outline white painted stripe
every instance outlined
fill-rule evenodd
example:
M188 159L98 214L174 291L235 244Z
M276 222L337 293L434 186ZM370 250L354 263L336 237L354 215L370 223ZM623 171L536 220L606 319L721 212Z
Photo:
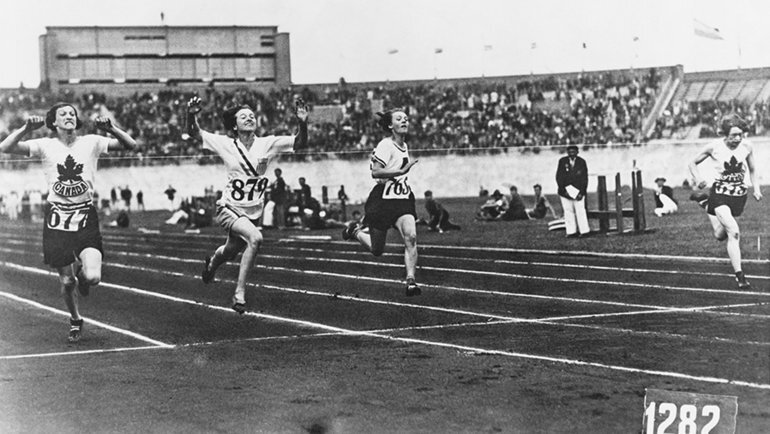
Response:
M685 287L624 282L584 279L580 279L525 275L521 274L454 268L423 266L418 267L422 270L426 270L474 275L482 275L500 277L570 283L581 283L649 289L655 289L717 293L733 295L747 295L765 297L770 297L770 292L727 290L692 287ZM302 259L323 262L344 263L348 264L353 263L366 265L401 268L402 264L377 263L368 261L345 259L334 259L314 257L307 257ZM297 259L288 256L270 255L263 254L259 257L278 259ZM296 270L300 272L325 274L327 273L302 270ZM280 270L283 267L268 267Z
M66 356L112 353L156 349L170 349L175 347L173 346L155 346L130 347L93 350L72 351L64 352L41 353L37 354L27 354L4 356L0 356L0 360L13 360L33 358L40 358Z
M726 277L734 278L734 274L728 273L706 272L699 272L675 270L640 268L620 267L603 266L586 264L578 264L535 261L497 260L490 260L471 257L462 257L426 254L422 253L420 259L454 260L462 262L489 262L498 264L525 265L562 268L569 268L595 270L620 271L635 273L664 274L701 276ZM341 251L296 247L280 246L279 249L304 252L360 255L360 251ZM751 275L747 273L746 278L755 279L770 280L770 276ZM393 257L402 258L404 254L398 253L386 253L380 256L385 257Z
M484 354L500 355L510 357L546 361L556 363L581 366L586 366L617 371L684 379L712 383L729 384L757 389L770 390L770 384L757 383L738 380L733 380L715 377L697 376L675 372L650 370L571 359L497 350L487 349L419 339L398 337L363 331L358 331L312 322L247 311L244 315L275 320L313 328L336 332L352 336L363 336L400 342L447 348ZM158 296L159 294L118 285L111 285L129 291L142 293L146 295ZM221 307L208 305L184 299L177 300L184 303L199 305L219 310L228 310ZM25 269L30 268L2 262L2 264ZM30 269L34 271L40 270Z
M663 306L638 306L649 308L651 310L576 315L535 319L513 317L423 305L412 304L333 294L322 292L262 284L247 283L247 287L266 288L275 290L329 298L334 297L338 299L366 303L378 304L426 310L430 310L481 317L509 322L544 324L551 322L575 319L584 319L657 313L691 312L689 313L702 312L706 313L717 309L762 306L766 303L751 303L694 307L684 307L680 308ZM115 267L153 273L169 273L176 276L197 279L197 276L145 267L122 264L106 264ZM764 319L770 318L770 316L725 312L712 312L721 315L729 315L757 317ZM462 291L467 289L463 288L433 285L422 285L426 287L432 287L442 289L450 289ZM227 279L218 279L223 283L237 284L237 280ZM565 323L558 323L559 326L576 327L582 328L582 325L576 325ZM376 280L385 282L396 283L401 283L395 280L377 278ZM475 292L484 292L480 290L469 290ZM540 296L546 298L550 297Z
M489 252L516 253L549 255L564 256L582 256L608 258L645 259L668 261L730 263L728 258L691 256L667 255L624 253L603 252L572 250L521 249L515 248L504 248L498 247L443 245L420 244L418 248L425 249L446 249L477 252ZM770 264L770 259L744 259L743 262L747 263L762 264ZM283 238L278 240L279 242L292 243L296 243L300 241L288 238ZM326 243L337 244L351 244L347 241L330 241ZM388 243L387 246L392 247L403 247L404 244ZM313 243L313 241L301 241L305 243Z
M667 261L729 263L729 258L679 255L666 255L625 253L603 252L571 250L528 249L474 246L440 245L420 244L419 249L447 249L469 251L486 251L510 253L538 254L551 256L586 257L644 259ZM318 243L319 241L283 238L276 240L281 243ZM103 235L107 238L125 238L129 239L142 238L140 233L137 238L105 231ZM754 259L744 258L743 263L760 264L770 264L770 259ZM225 237L213 235L200 234L191 238L199 238L223 241ZM337 240L323 241L325 243L343 245L350 245L350 242ZM185 237L189 239L190 235L170 233L164 233L163 237ZM387 243L388 247L403 247L403 244Z
M422 253L419 258L424 259L456 260L463 262L488 262L500 264L525 265L593 270L618 271L633 273L662 274L723 277L733 278L732 273L698 272L674 270L622 267L617 267L582 264L558 263L551 262L506 260L498 259L494 260L438 255L431 255ZM280 249L299 251L307 251L319 253L328 253L360 256L360 251L334 251L296 247L279 246ZM748 274L747 278L751 280L770 280L770 276ZM363 264L373 264L385 266L402 266L367 260L357 262ZM210 249L189 248L189 242L183 243L186 251L208 252ZM111 242L112 245L137 248L136 244L117 242ZM390 253L383 253L383 257L402 257L402 254ZM8 244L23 245L26 243L13 241ZM275 258L282 258L298 259L287 256L280 256L274 255ZM121 239L132 239L128 237L114 237ZM319 258L302 258L305 259L316 260ZM323 258L328 261L335 260L330 258ZM147 250L155 248L147 246ZM422 264L419 268L426 268Z
M94 325L121 334L161 347L173 347L173 345L167 344L136 333L127 330L112 326L102 322L87 317L83 317L87 324ZM32 306L41 309L61 315L69 317L70 315L68 312L53 308L31 300L8 293L0 291L0 295L15 301L24 303ZM54 273L30 267L21 266L4 262L3 265L29 272L40 274L54 275Z
M636 304L565 297L539 295L485 290L448 286L425 284L421 286L488 295L497 295L549 300L555 300L584 303L651 309L656 309L667 312L672 312L671 307L667 306L660 306ZM344 278L349 279L393 283L402 283L396 280L363 276L355 276L346 274L315 271L309 270L299 270L291 268L266 266L257 264L255 268L275 271L279 271ZM121 252L115 252L120 255L142 257L154 259L161 259L186 263L199 263L199 260L189 259L145 253ZM191 277L182 273L178 273L162 270L111 263L104 263L111 266L136 269L152 272L158 272L181 277ZM703 311L707 313L721 315L734 315L748 317L766 318L769 316L763 315L727 312ZM762 302L737 305L741 307L762 306ZM593 316L580 316L577 318L589 318ZM559 281L572 281L568 279L559 279ZM592 314L598 317L605 314ZM285 257L272 255L278 258L289 258ZM237 266L237 264L226 264L230 266ZM398 266L393 264L386 264L390 266ZM329 296L327 292L322 295ZM686 307L681 309L692 309ZM734 291L725 291L731 293ZM263 255L270 257L271 255ZM761 295L764 293L756 293Z

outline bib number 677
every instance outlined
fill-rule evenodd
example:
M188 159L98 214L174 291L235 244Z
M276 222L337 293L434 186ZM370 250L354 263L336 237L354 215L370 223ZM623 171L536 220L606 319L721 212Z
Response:
M74 232L85 228L87 223L88 211L87 209L72 211L65 211L54 209L50 213L47 222L49 228L55 230Z

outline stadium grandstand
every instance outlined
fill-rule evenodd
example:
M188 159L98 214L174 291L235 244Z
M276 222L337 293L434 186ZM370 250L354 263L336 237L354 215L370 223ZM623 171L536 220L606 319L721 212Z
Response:
M604 146L622 143L639 143L656 139L691 139L716 135L716 121L723 113L738 112L748 119L756 134L765 134L770 126L767 103L770 92L770 68L692 73L685 73L681 66L552 74L452 79L347 83L344 79L332 84L291 84L289 34L277 32L277 27L156 27L49 27L40 40L42 83L38 89L7 89L0 91L0 137L19 127L30 113L41 113L57 100L75 103L84 118L109 115L138 141L140 150L105 161L106 165L168 164L190 157L202 164L214 162L213 158L199 155L198 145L188 141L182 127L186 100L197 93L206 103L200 120L203 127L214 131L222 129L216 112L224 106L246 103L255 107L261 131L281 134L295 129L284 114L299 95L313 107L309 150L297 159L319 158L334 154L346 158L366 157L380 137L372 116L382 108L403 107L409 111L412 124L409 147L419 153L461 153L575 144ZM27 166L31 162L5 157L2 164Z

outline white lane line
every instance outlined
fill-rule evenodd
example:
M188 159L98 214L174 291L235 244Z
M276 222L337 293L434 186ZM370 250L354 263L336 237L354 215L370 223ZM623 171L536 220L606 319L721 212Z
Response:
M387 301L336 294L264 284L247 283L247 287L260 288L265 288L274 290L328 298L333 297L338 299L363 303L377 304L466 315L498 320L502 322L540 324L579 328L591 328L585 325L580 324L557 322L575 319L587 319L635 315L663 313L695 313L699 312L708 313L716 309L731 308L753 307L764 304L760 303L751 303L678 308L674 307L652 306L647 306L650 310L588 314L533 319L513 317L423 305ZM163 270L139 266L120 264L105 264L114 267L153 273L170 273ZM169 272L174 276L196 279L199 277L183 273ZM720 315L751 316L751 314L747 314L727 312L713 312ZM618 331L623 333L634 332L630 330L605 327L601 329L609 331ZM228 279L218 279L222 283L236 284L236 280ZM398 282L385 279L379 279L388 282ZM770 316L759 316L763 319L770 318ZM642 335L649 332L637 332ZM735 343L744 343L739 340ZM668 334L660 334L664 336Z
M691 307L675 308L668 306L662 306L635 304L565 297L550 296L475 289L449 286L423 284L424 287L488 295L495 295L550 300L555 300L582 303L587 303L634 308L655 309L665 312L693 311ZM255 268L273 271L282 271L305 274L389 283L402 283L396 280L363 276L354 276L346 274L304 270L282 267L274 267L257 264ZM146 253L122 252L115 252L115 254L127 256L141 257L151 259L159 259L185 263L199 263L199 260L181 258L163 255L158 255ZM727 312L706 310L702 312L714 315L728 315L768 319L767 315ZM182 277L190 277L182 273L171 273L167 271L105 262L105 265L178 275ZM587 318L598 318L604 315L620 315L622 314L593 314L565 317L558 319ZM719 306L723 308L761 306L765 303L745 303L747 304L727 305ZM621 315L633 315L640 313L634 312L627 312ZM238 266L233 264L226 265L232 267ZM327 292L322 295L329 296ZM716 307L709 307L710 310Z
M659 274L705 276L732 278L733 274L710 272L695 272L674 270L603 266L595 265L560 263L536 261L522 261L497 259L493 260L437 255L421 254L422 259L456 260L463 262L487 262L506 265L524 265L563 268L610 271L620 271L632 273ZM335 251L297 247L277 246L277 248L285 250L360 256L360 252L346 251ZM367 265L373 265L393 267L399 267L403 264L391 264L369 260L357 260L353 261L345 259L321 258L326 261L351 262ZM553 279L545 276L537 276L502 273L519 278L544 279ZM746 276L752 280L770 280L770 276L750 274ZM211 249L190 248L188 243L185 248L186 251L206 252ZM259 255L266 257L271 257L279 259L298 259L290 256L268 255ZM111 242L112 245L130 247L140 247L130 243ZM383 253L384 257L401 257L401 254L389 253ZM654 287L667 289L681 287L673 287L650 285ZM711 291L726 291L734 293L741 291L711 289ZM13 241L8 244L24 245L24 242ZM319 258L308 257L302 259L319 260ZM420 269L431 269L421 264ZM475 270L464 270L468 272L484 272ZM607 284L603 280L596 283ZM464 269L451 269L455 271Z
M690 256L646 254L601 252L573 250L550 250L473 246L442 245L420 244L419 248L425 249L450 250L457 250L475 252L490 252L511 253L538 254L552 256L575 256L607 258L644 259L667 261L698 262L729 263L729 258ZM300 240L284 238L277 241L284 243L295 243L318 244L321 242L307 240ZM762 264L766 264L770 263L770 259L744 259L744 263ZM350 245L350 241L324 241L327 244ZM398 248L403 248L403 244L389 243L386 246Z
M351 336L362 336L399 342L454 349L469 352L543 361L562 364L593 367L602 369L690 380L711 383L728 384L745 387L766 390L770 390L770 384L765 384L715 377L690 375L676 372L643 369L585 361L576 359L553 357L499 350L488 349L420 339L398 337L372 332L351 330L319 323L282 317L247 311L243 315L251 316L315 328ZM222 307L208 305L190 300L167 296L160 298L173 299L179 302L207 307L211 309L230 311ZM120 285L109 284L110 287L157 297L159 294ZM2 262L2 264L14 268L38 272L42 270Z
M87 317L83 317L88 324L95 325L102 328L131 337L135 339L161 347L165 347L169 348L174 346L150 338L131 331L112 326L108 324ZM50 307L40 303L5 292L0 291L0 296L57 314L69 317L70 315L68 312ZM24 271L47 275L55 275L55 273L30 267L20 266L3 262L2 264L10 267L20 269Z
M476 252L482 251L491 252L530 254L539 254L549 256L587 257L638 259L645 259L665 261L724 263L729 263L729 258L694 256L625 253L601 252L591 251L569 250L527 249L494 247L420 244L419 249L456 250ZM275 241L279 243L330 244L350 246L351 242L338 240L326 241L301 240L288 238L282 238ZM201 238L213 241L222 241L226 237L206 234L186 234L162 233L162 237L181 237L187 239ZM110 238L134 240L138 238L149 238L146 234L137 233L133 236L125 234L104 232ZM770 259L752 259L744 258L743 263L760 264L770 264ZM388 247L402 248L403 244L387 243ZM0 236L11 236L16 235L5 233ZM156 239L157 234L151 238Z
M770 297L770 292L734 290L661 285L601 280L564 278L557 277L537 276L513 273L507 273L457 268L435 267L420 265L419 269L433 271L474 275L481 275L519 279L524 279L565 283L577 283L629 287L633 288L670 290L738 295L753 295L763 297ZM315 257L303 257L302 260L332 263L352 264L393 268L401 268L404 264L394 264L378 262L374 262L367 260L339 259ZM154 257L171 260L179 258L169 256L127 252L113 252L117 254L130 255L149 255L146 257ZM297 260L298 258L291 256L263 254L259 254L259 257L282 260ZM272 266L272 269L288 271L293 269ZM259 264L255 266L271 269L271 267ZM301 272L313 272L308 269ZM585 300L581 302L592 302ZM578 301L578 298L571 301ZM317 272L323 274L325 272Z
M0 360L13 360L33 358L41 358L65 356L84 355L95 354L112 353L133 351L146 350L169 349L174 348L174 346L159 346L155 345L153 346L132 347L90 350L45 353L13 355L7 356L0 356Z
M620 271L632 273L662 274L704 276L734 278L734 274L728 273L706 272L700 272L660 269L638 268L604 266L584 264L558 263L554 262L530 261L504 260L500 259L494 260L488 260L469 257L462 257L439 255L420 254L420 259L455 260L455 261L476 263L481 262L486 262L507 265L521 265L564 268L610 271ZM276 247L283 250L318 253L326 253L346 255L360 255L360 252L327 250L297 247L280 246ZM751 279L770 280L770 276L752 275L745 275ZM404 254L390 253L385 252L382 256L402 258Z
M419 270L428 270L441 272L500 277L546 281L566 283L579 283L618 286L647 289L657 289L702 292L710 293L750 295L766 297L770 297L770 292L728 290L692 287L685 287L673 286L599 280L536 276L513 273L505 273L489 271L460 269L456 268L436 267L421 265ZM335 259L315 257L305 257L304 260L309 260L321 262L340 263L350 264L351 263L375 266L384 266L394 268L402 268L403 264L376 263L368 261L345 259ZM289 256L271 255L261 254L260 257L276 259L297 259Z

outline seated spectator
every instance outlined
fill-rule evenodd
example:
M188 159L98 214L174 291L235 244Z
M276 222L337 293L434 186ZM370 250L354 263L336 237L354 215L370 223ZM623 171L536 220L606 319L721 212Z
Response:
M429 219L427 223L430 231L437 231L440 233L450 230L460 230L460 226L453 223L449 220L449 212L439 203L434 199L432 191L428 190L424 193L426 202L425 203L425 208L429 215Z
M480 220L498 220L503 213L508 209L508 203L506 199L499 190L495 190L490 198L481 206L476 218Z
M529 217L522 199L519 194L516 186L510 186L510 195L508 207L500 216L501 220L509 221L518 220L528 220Z
M541 219L545 217L549 210L554 219L557 219L558 217L555 212L550 203L544 195L542 195L542 188L540 184L535 184L533 187L535 194L535 204L533 208L526 211L529 217L533 219Z
M655 195L656 208L654 210L655 215L659 217L670 214L676 213L678 210L678 202L674 199L673 189L669 186L665 185L666 179L661 176L654 181L656 182Z

